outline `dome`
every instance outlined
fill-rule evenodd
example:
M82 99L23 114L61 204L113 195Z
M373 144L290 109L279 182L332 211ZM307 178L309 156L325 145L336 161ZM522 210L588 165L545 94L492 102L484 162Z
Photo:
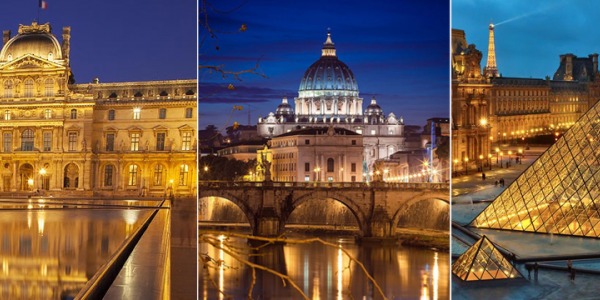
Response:
M276 115L278 116L287 115L291 115L294 113L293 109L289 103L288 105L287 97L285 97L282 99L282 103L277 107L276 111Z
M376 99L373 97L371 101L370 105L368 105L365 111L365 115L369 116L376 115L383 115L383 111L380 106L376 103Z
M29 54L45 59L54 60L62 60L62 54L61 47L57 39L51 34L49 25L47 24L39 25L35 23L30 26L25 26L21 25L19 29L19 34L9 40L2 49L0 53L0 61L10 61Z
M304 97L333 96L337 95L342 96L358 96L358 88L356 80L351 70L346 64L339 60L336 54L334 45L329 32L327 38L322 50L322 56L306 70L300 84L299 91L299 97Z

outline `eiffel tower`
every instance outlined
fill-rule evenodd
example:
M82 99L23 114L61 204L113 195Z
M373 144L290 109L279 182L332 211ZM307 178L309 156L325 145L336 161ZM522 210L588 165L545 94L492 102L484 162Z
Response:
M490 77L499 77L498 68L497 70L495 54L494 29L494 25L490 22L489 29L489 34L488 53L487 64L484 70L484 76L489 78Z
M469 224L476 227L540 233L591 237L600 238L600 101L587 112L553 145L549 148L485 209Z

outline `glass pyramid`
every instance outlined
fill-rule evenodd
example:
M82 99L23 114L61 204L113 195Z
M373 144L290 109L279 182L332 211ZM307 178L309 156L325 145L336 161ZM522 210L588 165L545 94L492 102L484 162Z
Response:
M592 237L600 237L600 153L600 101L587 112L553 145L545 152L483 211L471 222L472 226L486 228Z
M485 235L468 249L456 260L452 266L452 273L457 276L462 280L467 281L487 280L508 279L522 277L520 273L504 256Z

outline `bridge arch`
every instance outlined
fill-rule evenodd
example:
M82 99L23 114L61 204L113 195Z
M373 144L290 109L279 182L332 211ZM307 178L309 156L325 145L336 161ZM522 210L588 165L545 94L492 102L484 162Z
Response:
M449 219L450 207L450 198L448 193L426 191L406 200L393 214L392 223L395 228L400 221L402 217L406 216L411 210L414 206L427 201L431 201L435 202L440 203L440 202L446 205L448 209L448 219ZM450 231L450 219L448 221L448 225L447 230Z
M250 224L251 229L254 230L256 223L255 213L251 208L247 202L226 191L216 190L208 190L202 192L198 199L199 205L202 198L206 198L213 197L221 198L226 200L234 204L241 209L242 213L243 213ZM200 210L200 204L199 207Z
M343 195L338 193L328 193L324 194L318 191L314 191L303 195L297 198L293 199L292 204L292 208L288 211L282 213L282 217L285 224L292 213L300 206L305 203L309 201L318 201L323 199L327 199L335 201L340 203L346 207L352 214L355 218L357 222L361 234L365 234L364 233L366 229L367 215L356 202L349 197Z

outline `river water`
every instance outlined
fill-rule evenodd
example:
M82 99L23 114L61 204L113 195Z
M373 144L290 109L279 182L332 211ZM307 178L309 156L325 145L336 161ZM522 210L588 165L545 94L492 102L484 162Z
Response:
M250 292L254 299L303 299L303 295L309 299L383 299L384 295L388 299L449 299L449 257L447 251L398 246L390 246L359 244L351 236L331 236L322 239L332 245L325 245L316 242L308 243L302 242L312 237L298 234L291 237L286 244L274 244L252 251L245 238L201 233L199 243L199 299L247 299ZM289 276L296 286L295 288L288 281L284 287L282 278L258 268L266 268L283 276ZM379 285L380 289L371 281L356 261L361 261L365 269ZM257 265L254 275L250 265Z

